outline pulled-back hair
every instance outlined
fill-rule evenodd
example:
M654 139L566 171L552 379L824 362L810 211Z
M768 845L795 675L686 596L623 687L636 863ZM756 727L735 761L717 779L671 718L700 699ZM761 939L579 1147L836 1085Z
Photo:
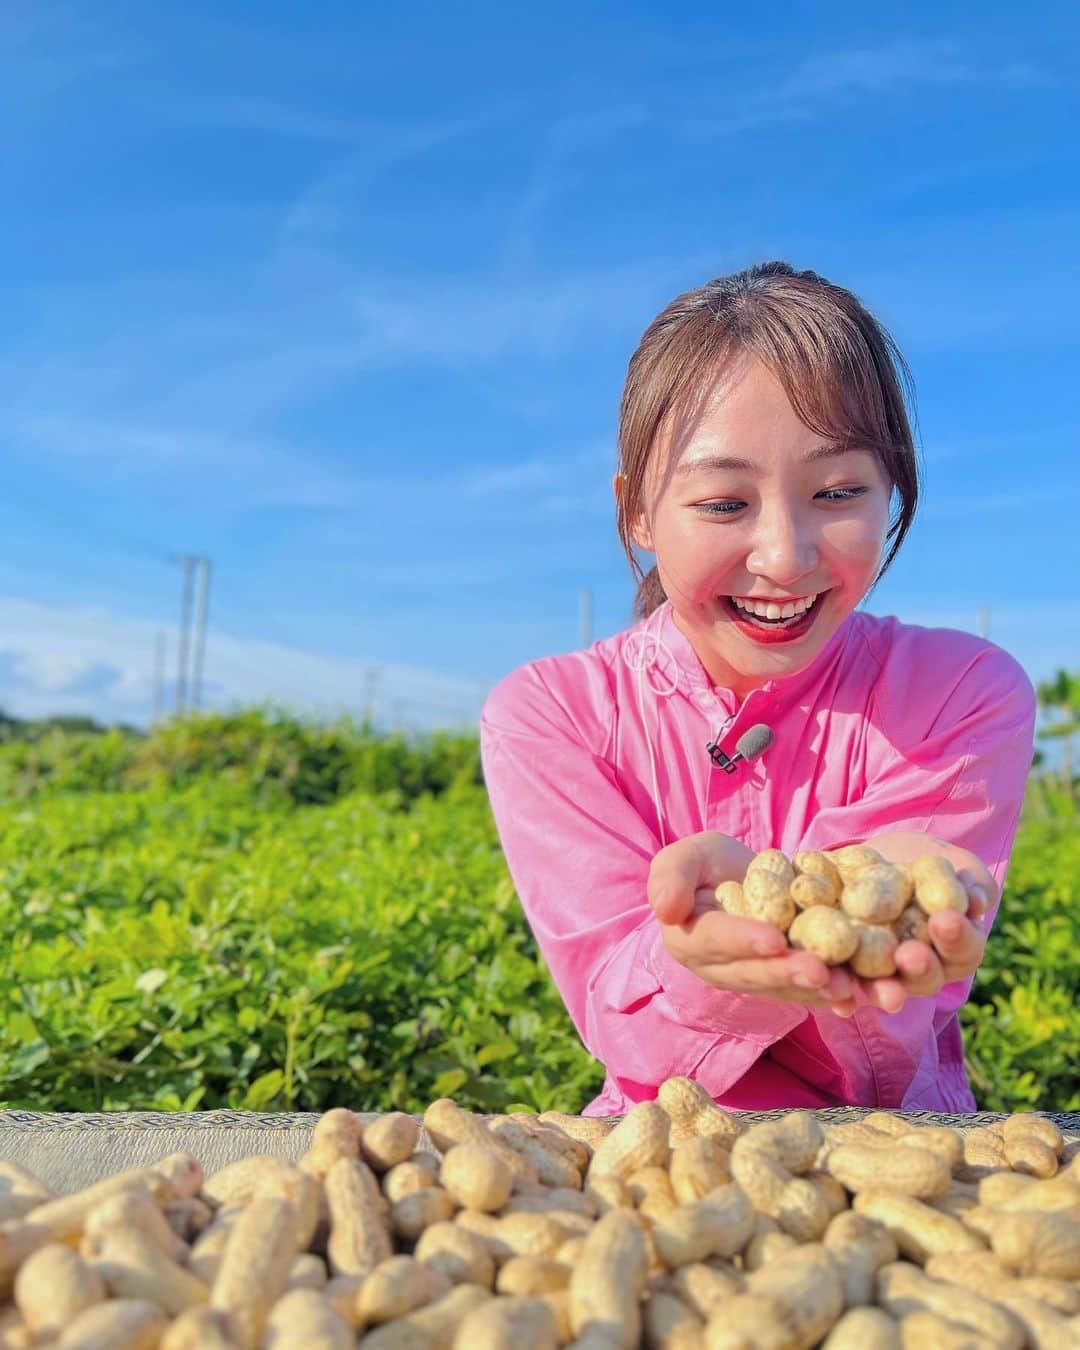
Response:
M620 407L618 442L622 482L617 515L618 532L639 583L634 604L634 616L646 617L666 599L656 566L644 575L634 551L631 527L641 511L647 471L662 425L700 404L726 362L743 355L758 357L780 381L796 414L809 428L831 439L874 451L899 499L885 539L893 541L874 581L875 586L893 560L915 517L919 488L918 466L905 397L913 402L913 384L907 365L891 336L851 292L808 270L797 272L787 263L775 260L717 279L677 296L648 326L630 360Z

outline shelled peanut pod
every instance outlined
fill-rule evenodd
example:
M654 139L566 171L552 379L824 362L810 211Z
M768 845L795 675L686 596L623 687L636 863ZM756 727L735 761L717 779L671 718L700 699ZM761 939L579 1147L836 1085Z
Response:
M762 1346L793 1350L943 1346L1063 1347L1080 1344L1080 1182L1074 1146L1048 1117L1030 1112L966 1132L878 1110L838 1125L804 1111L778 1112L754 1123L721 1108L691 1079L673 1078L615 1125L548 1114L482 1117L446 1100L433 1104L427 1138L418 1121L395 1112L367 1124L342 1107L326 1114L298 1163L270 1156L243 1158L206 1177L196 1160L184 1154L101 1181L74 1196L58 1196L24 1172L3 1170L22 1198L0 1226L0 1272L5 1280L0 1349L43 1346L167 1350L392 1350L416 1347L467 1350L540 1348L702 1350ZM848 850L838 863L811 861L804 875L840 883L882 863ZM821 902L796 911L844 916L841 906Z

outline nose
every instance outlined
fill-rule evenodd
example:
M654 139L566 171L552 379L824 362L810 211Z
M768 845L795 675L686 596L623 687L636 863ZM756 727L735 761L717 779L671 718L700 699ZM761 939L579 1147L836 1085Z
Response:
M755 523L750 553L746 561L747 571L768 579L774 584L788 589L818 566L819 554L814 525L782 503L762 504Z

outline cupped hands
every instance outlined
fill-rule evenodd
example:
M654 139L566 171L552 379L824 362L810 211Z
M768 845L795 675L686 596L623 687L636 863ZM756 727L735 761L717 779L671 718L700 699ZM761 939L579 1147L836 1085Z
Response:
M846 967L830 967L811 953L790 948L781 930L757 920L728 914L717 906L714 889L723 881L742 879L754 853L736 839L719 832L704 832L683 838L657 852L650 867L647 894L671 957L714 987L825 1008L849 1018L859 1006L873 1006L889 1013L899 1011L910 996L934 995L947 982L966 978L978 967L987 938L978 920L996 899L996 885L984 865L973 855L932 837L908 832L877 836L865 841L892 862L910 861L921 852L939 852L950 858L970 897L967 916L954 912L937 913L928 920L931 943L905 941L895 949L896 975L874 979L859 979Z

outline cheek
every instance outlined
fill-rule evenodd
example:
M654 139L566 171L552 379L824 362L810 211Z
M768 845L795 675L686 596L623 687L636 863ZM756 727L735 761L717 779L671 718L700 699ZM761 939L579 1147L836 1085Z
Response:
M850 571L873 570L877 566L883 545L887 524L886 519L867 518L839 521L829 525L824 532L824 540L832 562L836 565Z

